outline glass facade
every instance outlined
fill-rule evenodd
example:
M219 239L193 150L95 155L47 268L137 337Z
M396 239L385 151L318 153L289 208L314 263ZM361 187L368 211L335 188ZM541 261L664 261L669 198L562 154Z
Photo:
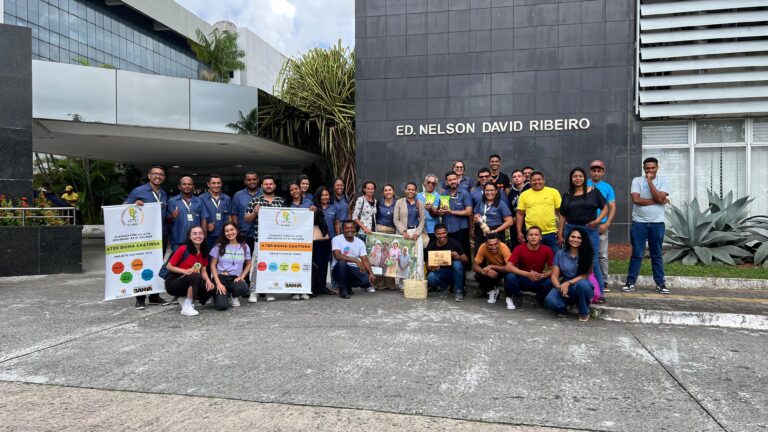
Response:
M68 63L81 63L86 59L91 66L111 66L121 70L197 79L199 64L184 38L170 31L159 32L152 29L152 20L124 6L106 6L104 1L90 0L4 0L4 24L30 27L32 31L32 50L34 59Z
M739 119L704 119L679 122L645 122L642 127L643 147L643 157L656 157L660 164L660 173L669 179L671 201L678 206L697 198L703 209L707 204L707 191L710 190L722 196L732 191L735 197L751 196L754 200L751 206L751 215L768 214L768 190L765 186L768 182L768 119L743 118Z

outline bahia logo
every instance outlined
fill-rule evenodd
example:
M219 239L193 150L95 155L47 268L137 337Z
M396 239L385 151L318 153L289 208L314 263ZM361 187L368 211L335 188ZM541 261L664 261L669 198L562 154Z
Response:
M144 221L144 213L142 208L137 206L127 206L121 214L121 222L124 226L128 226L132 227L141 225Z
M300 282L286 282L285 284L285 288L288 289L299 289L303 288L303 284Z
M296 221L296 217L294 211L290 210L281 210L276 213L275 218L275 223L279 226L287 227L294 225Z

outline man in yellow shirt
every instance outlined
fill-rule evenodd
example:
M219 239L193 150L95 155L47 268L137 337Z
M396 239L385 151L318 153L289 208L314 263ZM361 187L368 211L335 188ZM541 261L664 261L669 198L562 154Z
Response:
M533 171L530 179L531 189L524 191L519 197L516 220L518 241L521 245L524 241L523 232L536 225L541 229L542 235L541 243L551 248L554 254L559 248L557 241L557 228L560 215L561 195L556 189L545 186L545 179L542 171ZM525 222L525 229L522 228Z
M69 185L65 187L65 193L60 197L64 200L71 206L77 208L78 206L78 201L79 197L78 193L74 192L73 187Z

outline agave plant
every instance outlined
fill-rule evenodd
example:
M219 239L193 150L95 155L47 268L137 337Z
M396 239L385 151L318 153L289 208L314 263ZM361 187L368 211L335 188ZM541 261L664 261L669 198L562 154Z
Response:
M744 227L746 232L749 233L748 242L752 244L750 246L754 251L754 256L753 260L754 264L768 267L768 216L762 215L746 218Z
M716 211L712 211L711 207L702 211L696 198L692 202L680 208L673 206L667 213L668 228L666 230L664 241L668 248L664 256L664 262L681 260L684 265L694 265L700 262L707 265L717 262L733 265L739 263L751 254L741 247L750 239L735 227L741 227L744 219L740 210L742 204L733 203L735 210L731 211L720 208Z

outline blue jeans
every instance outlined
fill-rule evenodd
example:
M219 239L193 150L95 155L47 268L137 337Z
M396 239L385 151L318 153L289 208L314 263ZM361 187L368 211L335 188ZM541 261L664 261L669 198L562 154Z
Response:
M371 286L368 277L368 273L360 271L359 267L350 265L345 261L338 261L333 268L332 273L333 279L337 281L341 293L349 292L352 287L356 287L367 288Z
M588 235L593 249L593 272L596 278L602 294L604 291L605 286L604 284L604 280L599 263L599 254L600 236L598 228L591 228L585 225L574 225L566 223L564 230L564 238L567 243L568 237L573 229L578 227L585 231Z
M451 267L442 267L435 271L430 271L427 276L428 284L436 287L440 290L446 290L452 281L454 289L456 295L464 295L464 265L458 260L453 260Z
M653 223L646 223L633 221L631 225L630 235L632 247L632 255L630 261L629 268L626 280L627 284L635 284L639 273L645 248L647 242L651 259L653 278L656 285L665 285L664 265L662 255L662 246L665 233L665 226L663 222Z
M508 273L505 277L505 291L508 297L517 298L522 297L522 291L531 292L536 293L536 303L542 305L552 286L551 278L547 277L538 281L534 281L524 276L520 276L513 273Z
M591 283L587 279L583 279L569 286L567 298L563 297L559 289L555 288L551 290L546 298L546 304L552 310L560 314L566 314L568 305L577 304L580 316L584 316L589 315L591 300L594 294L594 289Z
M543 234L541 240L541 244L548 246L552 251L554 255L560 249L557 240L557 233L551 233L547 234Z

